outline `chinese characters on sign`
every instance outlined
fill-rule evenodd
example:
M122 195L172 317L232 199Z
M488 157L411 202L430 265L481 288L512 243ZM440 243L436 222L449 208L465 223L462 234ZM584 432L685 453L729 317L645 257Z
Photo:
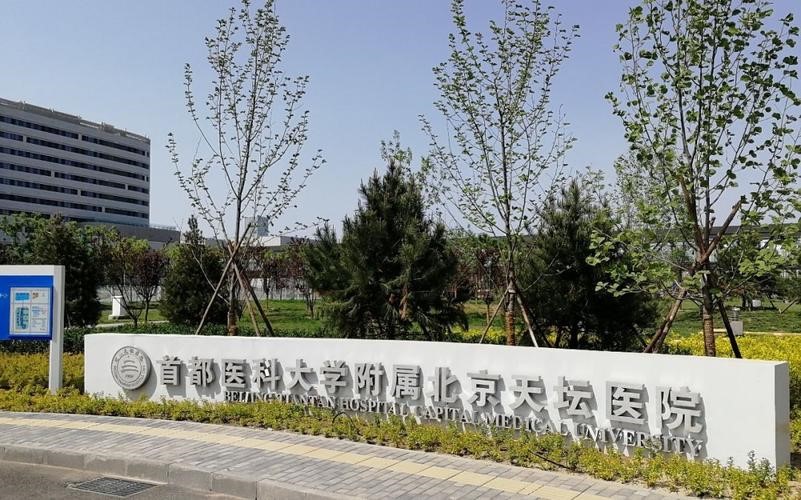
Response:
M634 446L699 456L704 448L702 396L686 387L656 387L651 395L643 384L626 381L608 381L603 388L594 387L589 381L558 377L555 385L548 388L539 375L514 375L508 378L485 370L469 371L462 381L447 367L435 367L432 373L424 373L420 366L411 364L384 365L380 363L360 362L351 365L341 360L325 360L320 367L309 366L301 357L285 367L278 359L218 359L192 357L185 360L167 355L158 361L158 382L168 388L186 383L202 390L216 385L223 388L225 400L232 402L250 402L274 399L343 411L378 413L428 420L458 422L462 424L499 427L538 433L558 433L580 439L589 439L600 445ZM596 422L598 408L605 408L605 422ZM658 423L659 433L652 433L649 428L649 419ZM505 412L502 402L505 398L511 413Z

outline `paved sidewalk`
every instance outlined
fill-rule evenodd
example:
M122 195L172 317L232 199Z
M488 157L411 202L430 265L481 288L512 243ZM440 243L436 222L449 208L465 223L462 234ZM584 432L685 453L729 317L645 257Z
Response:
M51 465L171 484L245 498L459 498L541 498L557 500L589 500L605 498L641 499L679 498L670 493L597 480L581 475L543 471L490 462L268 430L183 422L99 416L0 412L0 460Z

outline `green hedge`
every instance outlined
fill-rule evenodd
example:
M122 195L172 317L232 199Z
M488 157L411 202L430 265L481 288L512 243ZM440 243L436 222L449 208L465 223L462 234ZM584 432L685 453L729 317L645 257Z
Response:
M0 353L0 390L22 390L34 388L46 389L48 385L49 358L47 354L39 353L20 354L16 353ZM63 386L76 391L82 391L84 383L84 356L80 354L65 354L63 360Z
M308 434L342 438L415 450L432 451L546 469L563 468L611 481L636 482L704 496L744 498L776 498L790 495L790 481L794 475L791 469L772 470L768 463L755 461L745 470L714 461L694 462L675 455L649 455L642 451L630 458L614 452L602 452L591 446L566 441L559 435L538 436L527 433L517 435L505 430L474 429L462 430L454 426L446 427L417 423L413 420L349 417L325 409L309 408L275 401L252 403L199 403L188 401L170 401L154 402L143 400L130 402L113 398L97 398L81 394L83 383L83 355L65 355L65 389L56 396L47 393L47 356L41 353L31 354L0 353L0 410L108 415L179 420L288 430Z
M775 471L765 462L754 462L745 470L714 461L694 462L675 455L648 456L641 452L629 458L615 452L602 452L593 447L569 442L558 435L537 436L529 433L515 435L510 431L462 430L453 425L448 427L416 423L413 419L345 417L326 409L310 408L275 401L251 403L198 403L187 401L170 401L154 402L143 400L130 402L112 398L96 398L80 394L72 388L54 396L43 391L29 388L28 390L0 391L0 409L14 411L72 413L165 419L277 429L418 450L437 452L545 469L564 468L610 481L635 482L703 496L745 498L777 498L791 494L789 483L794 474L788 468Z

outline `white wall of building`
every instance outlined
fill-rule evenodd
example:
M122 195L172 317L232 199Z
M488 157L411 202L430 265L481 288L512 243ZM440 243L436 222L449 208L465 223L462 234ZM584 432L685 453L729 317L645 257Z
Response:
M150 140L143 136L118 129L106 124L90 122L79 117L27 104L0 99L0 211L50 214L59 213L66 217L88 221L147 226L149 222Z

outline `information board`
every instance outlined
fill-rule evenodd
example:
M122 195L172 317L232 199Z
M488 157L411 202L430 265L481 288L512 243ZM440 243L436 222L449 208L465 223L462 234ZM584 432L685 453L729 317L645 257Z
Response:
M0 269L0 341L16 340L49 341L49 391L54 394L61 388L63 376L62 356L63 352L64 310L64 292L65 270L64 265L2 265Z
M11 308L11 314L10 337L52 337L51 300L52 294L50 288L25 288L13 287L10 292Z
M26 339L31 340L51 340L53 332L53 276L33 275L0 275L0 340Z

